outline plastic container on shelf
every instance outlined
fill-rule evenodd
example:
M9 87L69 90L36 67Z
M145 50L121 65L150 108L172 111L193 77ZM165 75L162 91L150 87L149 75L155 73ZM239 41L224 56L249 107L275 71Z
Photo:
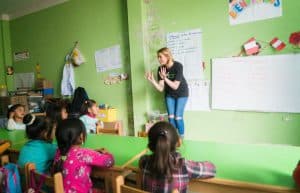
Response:
M0 96L3 97L7 96L7 94L8 94L6 85L2 84L1 86L0 84Z
M150 122L154 123L152 122L162 121L166 121L167 119L167 113L160 113L160 111L159 110L155 110L148 113L148 118L149 122Z

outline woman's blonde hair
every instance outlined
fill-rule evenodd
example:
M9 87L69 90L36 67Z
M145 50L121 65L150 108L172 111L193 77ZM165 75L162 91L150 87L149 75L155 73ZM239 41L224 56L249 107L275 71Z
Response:
M157 57L160 53L163 54L168 60L168 64L171 60L173 63L174 60L171 52L169 48L165 47L162 48L157 51Z

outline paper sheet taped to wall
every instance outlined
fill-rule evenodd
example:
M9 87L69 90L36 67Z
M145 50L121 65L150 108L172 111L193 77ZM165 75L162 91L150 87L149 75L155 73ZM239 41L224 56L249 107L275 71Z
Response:
M171 49L173 56L176 61L178 61L183 64L184 68L184 76L188 79L200 79L200 80L204 79L203 73L202 58L203 58L202 53L202 33L200 29L194 29L196 30L191 30L183 32L176 32L168 33L167 36L167 47Z
M210 110L209 105L209 81L204 80L203 66L202 63L203 59L202 46L202 31L199 29L194 29L186 31L182 32L173 32L167 34L167 47L171 49L174 59L179 62L183 64L183 72L186 79L188 83L189 89L189 98L186 106L186 110L191 111L205 111Z
M120 45L116 45L111 47L102 49L95 52L95 54L96 68L97 72L102 72L110 70L115 69L121 68L122 66L121 54Z

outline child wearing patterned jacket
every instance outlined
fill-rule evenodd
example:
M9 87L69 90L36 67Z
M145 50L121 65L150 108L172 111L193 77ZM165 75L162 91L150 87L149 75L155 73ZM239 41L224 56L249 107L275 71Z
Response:
M90 176L92 166L96 166L106 168L112 167L114 163L113 155L105 151L100 151L98 152L90 149L82 148L81 146L84 142L86 138L86 130L83 123L78 119L67 119L61 121L58 125L56 131L56 136L58 147L54 160L53 173L62 172L63 176L63 180L64 190L67 193L71 192L74 193L93 193L92 182Z

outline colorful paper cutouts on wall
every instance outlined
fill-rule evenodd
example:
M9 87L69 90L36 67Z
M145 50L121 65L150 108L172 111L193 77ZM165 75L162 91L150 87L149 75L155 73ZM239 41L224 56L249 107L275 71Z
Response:
M229 19L230 25L233 25L261 20L273 18L282 16L282 0L229 0Z
M127 73L110 73L108 77L106 79L105 77L104 84L109 85L115 84L117 83L121 83L121 81L128 80L128 78L129 78Z
M265 41L258 41L253 37L251 38L243 44L243 48L239 54L237 56L247 55L247 56L259 54L262 50L270 46L274 49L274 50L279 51L283 50L286 46L286 44L278 38L277 37L271 38L273 39L269 42ZM260 45L263 44L263 47Z
M280 40L276 37L274 38L270 41L270 45L277 51L280 51L284 49L286 45L283 41Z
M243 45L245 53L247 54L245 55L255 55L259 53L261 47L259 43L258 43L254 37L251 38Z
M289 43L296 47L296 48L300 48L300 30L299 32L295 32L291 33L290 37L289 38Z

